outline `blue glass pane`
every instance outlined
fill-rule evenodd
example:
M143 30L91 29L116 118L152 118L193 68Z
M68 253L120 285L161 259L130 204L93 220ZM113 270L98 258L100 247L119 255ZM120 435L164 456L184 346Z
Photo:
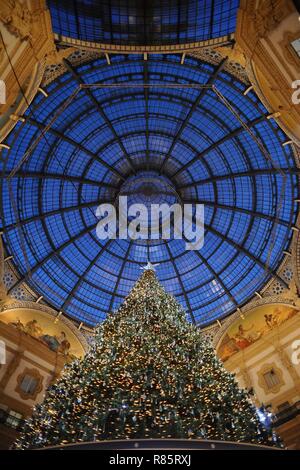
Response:
M225 36L235 31L236 25L236 19L239 2L238 0L179 0L152 0L148 2L137 0L47 0L51 15L53 29L55 33L80 40L114 44L131 45L156 45L190 43Z
M214 85L238 112L245 125L241 123L212 89L201 88L215 73L217 67L188 57L183 65L177 55L150 55L147 62L147 82L152 86L144 89L145 63L142 56L115 55L110 66L101 58L77 67L76 71L83 83L99 85L79 92L71 103L63 110L62 105L78 86L75 75L67 72L47 86L48 98L38 95L26 112L25 121L17 125L6 140L12 148L5 151L4 175L8 176L14 169L13 177L1 181L4 242L18 272L33 289L53 306L70 316L91 326L103 320L108 312L117 309L141 273L141 267L149 260L158 264L156 271L163 286L181 302L190 320L204 326L227 315L246 302L274 275L291 240L291 226L295 223L298 189L292 148L281 145L287 138L273 120L265 119L268 114L253 91L244 96L244 85L224 70L215 76ZM118 195L127 195L128 203L142 203L149 207L151 203L203 203L205 215L205 245L199 250L187 251L184 240L99 240L96 233L96 209L101 202L117 203ZM63 111L41 139L41 131L59 110ZM108 84L119 85L112 88L102 87ZM215 2L215 7L221 8L221 2Z

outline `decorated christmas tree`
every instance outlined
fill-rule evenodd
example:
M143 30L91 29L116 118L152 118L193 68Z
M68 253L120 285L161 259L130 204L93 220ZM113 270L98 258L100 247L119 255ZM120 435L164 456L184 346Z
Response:
M94 345L84 358L67 365L61 378L48 389L44 402L35 408L32 418L26 422L23 433L14 445L14 449L36 448L67 443L110 439L165 438L211 439L273 445L272 435L263 428L246 391L239 389L233 375L226 371L210 346L202 339L200 330L186 320L185 313L175 299L163 289L150 266L142 275L123 304L116 313L108 315L107 319L97 329Z

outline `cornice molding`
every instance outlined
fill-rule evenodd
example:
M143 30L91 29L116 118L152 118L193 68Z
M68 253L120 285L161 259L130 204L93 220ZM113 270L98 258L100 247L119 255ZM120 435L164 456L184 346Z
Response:
M234 33L228 35L208 40L201 41L182 44L160 45L127 45L107 44L81 40L56 34L54 36L56 43L62 46L71 46L79 49L83 49L91 51L96 51L104 53L115 54L123 53L126 54L133 54L156 53L162 54L177 53L188 53L206 47L215 46L213 47L229 45L234 41Z

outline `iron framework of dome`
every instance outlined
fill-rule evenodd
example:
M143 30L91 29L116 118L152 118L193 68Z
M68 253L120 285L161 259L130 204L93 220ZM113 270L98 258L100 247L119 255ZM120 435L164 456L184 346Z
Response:
M48 0L48 4L51 14L53 29L57 35L95 43L129 45L156 45L192 43L230 35L235 31L237 13L239 0L143 0L84 0Z
M183 65L178 55L150 55L146 61L141 55L113 55L109 66L104 57L76 67L66 61L66 72L46 87L47 97L39 93L6 141L11 148L2 152L5 162L1 193L5 246L21 276L17 286L24 281L52 305L77 320L92 326L104 319L108 311L116 310L141 273L140 267L148 261L159 264L156 269L158 277L168 292L174 294L186 310L191 321L203 326L227 315L245 303L273 277L280 279L276 271L289 245L296 214L295 200L299 195L292 146L281 146L287 137L272 119L267 119L268 113L253 91L243 94L248 87L223 69L224 61L215 66L187 56ZM99 240L96 235L96 207L103 201L115 202L118 195L127 194L131 202L190 201L205 203L205 241L201 251L186 251L184 240L163 241ZM246 125L242 124L212 89L212 84L224 96ZM111 86L84 87L77 89L81 84L96 84Z

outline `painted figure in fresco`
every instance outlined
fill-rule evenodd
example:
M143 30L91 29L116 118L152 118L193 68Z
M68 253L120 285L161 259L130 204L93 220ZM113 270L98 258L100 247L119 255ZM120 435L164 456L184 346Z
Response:
M12 322L10 322L11 325L17 328L22 331L26 330L25 329L24 325L23 324L18 317L17 319L16 317L16 321Z
M57 352L59 345L59 343L56 337L48 334L44 334L46 335L42 335L40 338L49 348L51 350L55 352Z
M286 320L290 319L291 318L300 312L298 311L300 310L293 309L295 308L290 308L288 311L287 317Z
M267 307L260 315L255 317L255 323L246 329L241 323L238 327L238 331L234 335L235 328L231 330L231 334L226 333L219 347L219 354L222 360L225 361L231 357L231 356L253 344L263 336L267 334L274 328L280 326L280 325L296 315L299 315L299 310L288 306L281 306L279 305L274 307Z
M61 331L59 336L49 334L45 334L43 330L38 323L37 319L33 319L24 324L22 323L18 317L15 320L9 323L10 324L19 330L37 339L47 346L51 351L62 354L66 356L70 359L72 357L74 358L75 356L70 355L70 351L71 345L67 338L65 331Z
M226 343L224 340L224 344L222 346L222 350L220 354L223 361L225 361L229 358L234 354L239 351L239 349L235 341L227 335Z
M298 313L299 313L299 310L291 308L285 308L281 309L280 307L275 307L273 313L264 315L266 325L267 325L268 329L271 329L275 327L280 325Z
M42 334L42 330L41 328L38 324L36 319L34 319L26 323L25 328L25 332L30 335L36 338L40 338L38 337Z
M66 333L62 331L59 337L55 336L52 336L48 334L44 335L40 338L49 348L50 349L55 352L59 352L65 355L67 355L70 348L70 344L66 337Z
M277 326L281 323L280 318L282 312L281 312L280 308L275 308L273 313L264 315L265 321L266 324L269 329L271 329Z
M272 314L265 314L264 317L265 318L265 322L268 328L272 328Z
M67 339L65 332L62 331L60 336L58 339L60 345L59 348L59 352L61 352L63 354L68 354L70 348L70 344L68 340Z
M234 338L239 349L243 349L250 345L252 342L250 338L248 337L246 337L246 333L251 330L254 326L255 325L253 325L247 329L244 328L242 324L241 323L238 327L238 332L234 337Z

